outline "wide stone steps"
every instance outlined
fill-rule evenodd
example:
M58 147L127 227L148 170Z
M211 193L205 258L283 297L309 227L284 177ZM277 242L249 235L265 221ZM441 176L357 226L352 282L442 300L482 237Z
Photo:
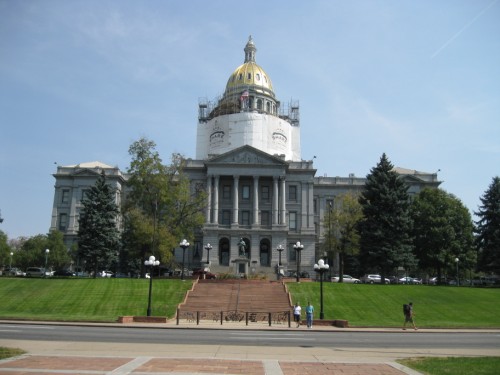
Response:
M195 311L206 312L236 311L241 312L278 312L289 311L291 307L289 294L283 283L260 280L199 280L194 286L192 290L188 292L185 302L179 306L180 311L197 312Z

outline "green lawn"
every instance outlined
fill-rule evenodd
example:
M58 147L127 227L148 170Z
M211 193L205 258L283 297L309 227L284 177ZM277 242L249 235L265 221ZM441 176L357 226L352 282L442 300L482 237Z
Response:
M0 318L9 318L72 321L116 321L117 317L129 315L137 316L146 315L148 301L149 279L108 279L104 278L90 279L64 279L0 278ZM153 281L152 306L152 315L173 317L178 304L182 302L187 290L191 288L193 282L168 279L159 279Z
M499 373L500 365L500 357L483 357L479 358L463 357L451 357L447 358L417 358L401 360L397 361L404 365L423 373L423 374L438 375L468 375L472 374L477 375L495 375Z
M411 301L414 305L416 327L439 328L483 328L500 327L500 289L416 285L379 285L324 283L323 288L324 307L325 319L344 319L349 321L350 326L369 326L400 327L403 323L402 305ZM287 284L293 297L293 302L298 301L304 307L309 299L314 306L318 318L320 309L320 284L316 282L304 282L299 284L293 283Z
M363 285L324 283L324 305L325 319L344 319L349 321L350 326L399 327L403 323L402 304L410 301L414 303L416 325L420 327L434 328L476 328L500 327L500 289L406 285ZM149 285L149 279L99 279L13 278L0 278L0 318L73 321L115 321L119 316L134 315L146 315ZM155 279L153 284L152 315L173 317L178 304L182 302L186 293L192 286L191 280L182 281L175 279ZM309 299L315 307L317 320L320 312L320 284L316 282L287 283L292 295L293 301L299 301L304 307Z

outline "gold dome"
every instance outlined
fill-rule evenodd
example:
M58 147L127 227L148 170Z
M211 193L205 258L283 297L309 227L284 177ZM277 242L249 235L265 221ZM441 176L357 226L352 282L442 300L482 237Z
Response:
M255 57L256 49L251 35L244 49L245 53L245 62L234 70L227 82L224 96L227 98L235 95L239 96L245 91L261 94L268 95L273 98L275 97L272 83L270 78L264 70L255 61Z

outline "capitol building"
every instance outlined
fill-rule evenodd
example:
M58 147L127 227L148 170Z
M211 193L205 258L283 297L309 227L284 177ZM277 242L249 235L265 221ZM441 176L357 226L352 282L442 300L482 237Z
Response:
M271 78L263 68L257 64L255 44L251 36L244 48L244 61L229 76L222 96L212 101L202 100L198 103L198 116L196 146L196 157L187 159L185 171L194 189L203 188L207 193L204 224L202 230L196 234L187 256L186 264L193 268L206 266L207 258L211 272L275 276L280 256L283 271L295 270L299 261L301 270L313 274L313 266L323 254L324 226L330 207L338 196L350 192L361 192L367 179L351 175L344 177L326 177L316 176L313 160L303 160L301 156L301 133L299 102L282 103L276 96ZM108 182L116 191L116 201L119 205L127 189L127 175L117 168L98 161L57 167L51 226L51 230L62 230L67 247L77 241L79 212L82 208L81 201L86 192L95 182L101 172L105 172ZM410 196L427 187L437 187L440 183L436 174L400 168L394 170L408 183ZM304 246L299 253L293 248L298 241ZM182 259L182 252L179 248L176 254L177 261ZM305 137L312 143L314 135L305 133ZM212 249L207 253L206 244L211 244ZM334 261L333 271L339 266Z

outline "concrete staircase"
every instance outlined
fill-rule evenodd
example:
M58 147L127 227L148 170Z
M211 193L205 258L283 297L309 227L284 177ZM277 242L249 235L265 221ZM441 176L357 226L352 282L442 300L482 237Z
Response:
M230 279L228 280L200 280L196 283L191 291L189 291L185 300L179 307L180 311L201 312L216 312L227 311L250 312L279 312L290 311L291 307L290 298L289 294L284 284L279 282L262 280L248 280Z

